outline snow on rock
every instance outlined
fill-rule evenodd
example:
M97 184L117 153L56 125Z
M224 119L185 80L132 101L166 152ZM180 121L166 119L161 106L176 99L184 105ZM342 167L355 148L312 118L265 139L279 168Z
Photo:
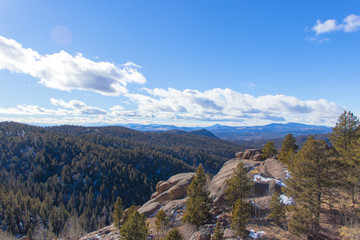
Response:
M277 185L281 186L282 187L286 187L286 186L282 179L279 180L277 179L264 177L258 174L257 174L253 176L253 181L258 182L264 182L275 181Z
M255 230L250 230L250 232L248 236L253 239L257 239L263 236L264 234L265 236L265 232L263 231L261 231L255 232Z
M295 205L295 202L293 198L291 197L289 197L284 194L283 194L281 195L280 196L280 202L284 204L285 205Z

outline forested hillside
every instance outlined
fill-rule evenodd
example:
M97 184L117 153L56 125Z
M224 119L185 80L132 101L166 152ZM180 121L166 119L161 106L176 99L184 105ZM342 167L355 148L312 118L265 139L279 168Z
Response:
M153 191L156 183L173 175L182 172L194 171L194 167L202 163L210 174L216 172L226 160L234 156L234 152L244 149L238 144L232 143L214 138L191 134L182 135L169 133L145 133L121 127L85 127L65 126L44 128L10 122L0 123L0 223L3 230L7 230L14 234L37 235L46 230L58 235L63 231L66 222L73 221L87 232L112 223L111 213L116 197L122 197L125 206L142 203L148 199Z

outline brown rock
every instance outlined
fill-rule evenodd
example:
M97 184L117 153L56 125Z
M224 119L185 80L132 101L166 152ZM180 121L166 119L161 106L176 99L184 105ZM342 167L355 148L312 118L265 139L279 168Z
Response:
M19 239L20 240L29 240L29 237L28 236L24 236Z
M252 160L255 155L257 154L261 154L261 150L259 149L247 149L244 153L242 157L242 159L245 159Z
M96 231L92 232L79 239L80 240L100 240L98 239L105 240L117 240L121 238L120 233L120 231L113 226L115 225L111 225Z
M262 161L263 159L262 154L258 153L254 156L253 155L253 160L256 161Z
M235 235L231 229L227 228L224 230L224 236L223 234L224 239L237 239L236 235Z
M144 214L146 216L150 216L154 214L161 206L162 205L158 202L152 202L148 201L150 202L145 203L143 206L138 209L138 212Z
M200 231L195 232L191 237L190 240L210 240L211 238L212 227L211 225L209 226L207 225L202 227L198 230Z
M270 158L266 160L262 166L260 173L267 177L279 179L284 179L286 175L284 171L286 169L284 165L282 164L280 160L274 158Z
M225 196L226 183L227 179L233 175L233 171L237 166L238 164L242 162L246 168L251 169L256 165L259 165L259 163L254 161L244 160L234 159L232 159L226 162L225 162L223 166L218 173L214 176L209 185L210 195L210 196L214 198L214 201L215 205L219 207L225 203L224 194ZM252 174L249 172L248 176L251 178Z
M237 152L235 155L236 158L241 159L242 159L244 152Z

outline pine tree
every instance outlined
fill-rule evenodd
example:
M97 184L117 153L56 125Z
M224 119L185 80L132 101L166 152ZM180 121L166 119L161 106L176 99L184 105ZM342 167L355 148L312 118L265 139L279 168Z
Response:
M253 185L247 175L248 171L244 166L242 162L237 165L236 169L233 170L233 175L226 182L227 188L225 193L225 197L230 207L234 206L237 200L240 199L244 202L248 197Z
M216 225L213 235L211 239L214 240L223 240L224 238L224 230L222 224L218 218Z
M314 137L309 137L301 149L296 155L293 163L289 167L292 177L286 180L287 187L285 190L286 194L294 198L296 205L292 207L293 213L289 221L289 230L296 235L303 234L310 236L316 237L319 231L319 223L321 211L321 203L328 188L332 187L333 183L332 177L334 172L334 151L327 146L326 142L314 140Z
M279 226L281 226L285 219L285 209L283 204L281 203L280 198L280 194L277 192L275 192L272 197L270 204L270 219L271 219Z
M248 219L250 210L250 206L249 203L244 201L240 199L238 199L235 204L232 214L231 218L232 222L231 224L231 228L235 233L238 237L244 238L248 235L248 231L246 230L246 226Z
M167 235L166 234L165 240L184 240L183 236L181 234L177 228L172 228L174 229L171 229Z
M286 135L282 143L282 147L279 156L278 154L278 159L285 164L289 164L291 163L291 159L294 155L298 149L300 147L296 144L296 140L291 133L290 133Z
M126 240L146 240L148 235L148 227L146 223L146 217L138 212L137 210L134 210L124 224L122 226L120 230L122 237Z
M120 228L123 223L124 212L124 208L122 204L122 201L120 197L118 197L114 206L114 211L112 217L113 215L114 224L116 228L120 229Z
M359 188L360 176L360 170L359 166L360 164L359 157L360 155L356 156L356 150L360 146L356 143L360 137L360 122L358 118L351 112L344 111L344 113L340 116L336 125L333 129L333 131L330 135L330 141L333 145L340 156L339 160L342 179L342 185L349 194L351 198L354 207L356 202L355 195Z
M163 210L164 209L160 209L157 214L156 216L156 220L155 223L157 231L159 234L159 236L161 232L162 234L166 229L167 225L167 221L165 213Z
M211 216L210 213L212 202L209 191L206 190L206 176L203 168L201 164L200 164L196 171L196 175L188 187L187 192L189 197L186 203L186 207L184 216L183 221L190 224L194 225L198 228L209 221Z
M272 157L276 155L277 151L274 145L274 142L270 141L266 143L262 149L262 157L266 159Z

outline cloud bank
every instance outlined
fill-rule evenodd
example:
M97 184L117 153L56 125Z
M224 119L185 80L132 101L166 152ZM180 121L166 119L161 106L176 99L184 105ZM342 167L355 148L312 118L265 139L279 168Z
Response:
M8 70L14 73L22 73L27 74L39 79L39 82L47 87L64 91L81 90L93 91L106 96L117 96L125 94L128 92L126 87L128 83L135 83L144 84L146 81L145 77L137 71L138 66L132 63L128 63L121 66L116 66L112 63L108 62L95 62L86 58L80 54L72 55L64 51L52 54L42 55L35 51L29 48L25 48L20 44L14 40L0 36L0 70Z
M354 32L359 31L360 27L360 15L350 14L352 15L348 15L345 19L343 19L342 23L338 23L337 20L333 19L329 19L323 22L321 20L317 20L316 24L312 27L312 29L316 34L317 35L338 31L349 32Z

